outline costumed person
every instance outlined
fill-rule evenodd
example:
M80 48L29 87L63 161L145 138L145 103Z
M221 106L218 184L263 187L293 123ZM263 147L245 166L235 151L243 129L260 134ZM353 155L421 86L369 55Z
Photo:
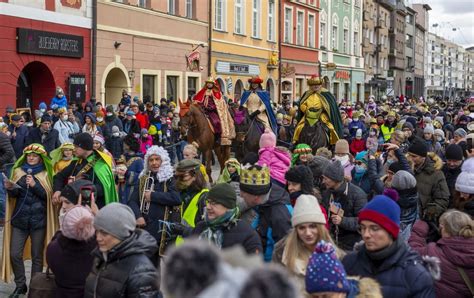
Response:
M56 88L56 94L54 98L52 98L50 106L53 107L53 105L56 105L58 109L59 108L67 108L67 99L62 88L58 86Z
M138 183L138 178L140 174L143 170L144 166L143 156L140 151L140 145L137 139L131 135L127 135L123 140L124 148L124 161L117 165L115 172L117 176L118 190L120 202L126 205L130 199L130 196L133 192L135 187Z
M54 173L57 173L61 171L68 166L71 162L74 156L73 155L74 145L71 143L63 143L60 147L52 151L50 154L52 161L52 162Z
M105 141L104 137L100 134L96 134L93 138L94 142L93 145L93 149L97 151L99 151L106 154L111 157L112 163L112 169L115 165L114 158L111 152L109 151L104 147Z
M326 145L316 147L326 147L330 145L334 145L343 135L343 128L341 116L334 97L329 91L322 87L324 80L318 77L313 75L307 82L311 89L304 93L300 101L299 112L300 118L293 137L293 143L313 143L300 139L300 135L306 137L311 135L316 138L320 139L314 144L324 144ZM312 131L315 125L319 126L318 130L321 134L316 134L305 131L305 127L311 128ZM325 139L325 142L322 141L324 135Z
M222 94L217 83L210 76L206 81L204 87L194 96L193 101L199 105L207 116L211 123L214 132L217 137L220 137L220 145L231 145L231 141L235 136L235 131L234 122L230 114L228 106L225 100L222 99Z
M234 158L230 158L225 162L225 166L217 181L217 183L230 183L235 182L237 183L237 187L238 189L238 184L240 180L240 174L241 166L238 160Z
M159 245L161 245L162 237L160 221L169 221L177 215L179 216L179 208L181 201L178 193L176 187L173 168L167 151L162 147L156 146L152 146L147 152L144 158L144 168L139 176L138 182L135 186L128 202L135 215L137 226L142 228L150 233L156 240ZM158 255L154 260L158 263Z
M291 166L308 164L307 163L312 159L312 150L310 146L302 143L297 145L295 149L293 151L292 157Z
M268 91L263 90L262 85L263 81L259 76L254 76L248 80L250 85L250 89L245 91L244 92L240 100L240 105L247 109L248 116L252 119L256 119L264 126L261 129L262 134L266 127L273 131L274 134L277 134L277 124L275 115L272 108L271 102L270 95Z
M52 180L53 172L51 162L43 146L39 144L31 144L24 149L23 153L13 166L11 178L4 180L4 186L8 193L8 198L6 202L5 222L3 239L2 262L2 280L9 284L12 271L15 277L16 288L10 297L16 297L27 292L24 259L31 257L32 261L31 274L42 272L45 248L47 244L52 238L58 228L58 215L57 208L53 206L51 198L52 190ZM31 241L31 247L24 247L29 237Z
M66 184L70 183L76 180L85 179L94 183L97 191L96 202L100 209L107 204L118 201L118 197L112 170L112 158L108 155L102 152L93 149L93 139L91 135L87 133L79 133L74 140L74 153L75 157L71 163L65 168L54 176L53 187L54 193L52 198L54 203L59 203L61 192Z

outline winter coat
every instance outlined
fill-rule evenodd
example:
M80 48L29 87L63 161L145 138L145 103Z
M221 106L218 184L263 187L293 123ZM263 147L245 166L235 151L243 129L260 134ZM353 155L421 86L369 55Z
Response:
M106 137L105 146L109 152L110 151L114 158L115 159L119 159L123 153L123 140L119 137L113 136L109 136L107 139Z
M10 138L5 133L1 132L0 133L0 172L5 171L5 165L11 163L13 163L15 159L15 152L12 145Z
M79 133L80 131L79 125L75 122L74 124L69 121L65 121L59 120L54 124L54 129L56 129L59 133L58 137L59 139L60 144L66 143L67 142L72 143L74 134Z
M66 95L62 95L64 96L61 98L59 98L56 96L51 99L51 103L50 107L54 106L52 105L57 105L57 108L66 108L67 106L67 100Z
M111 137L112 135L112 128L113 126L117 126L119 130L119 131L123 131L123 125L121 120L114 114L114 115L105 117L105 124L102 128L104 136L106 139Z
M139 141L140 143L140 149L141 153L145 155L148 149L153 145L152 138L149 134L147 137L147 138L140 137Z
M326 210L330 210L330 199L333 198L334 202L340 204L340 207L345 211L341 222L338 228L338 233L335 225L330 222L331 232L333 236L333 239L338 239L337 245L344 250L352 250L355 243L359 241L361 237L357 230L358 228L358 214L362 208L367 204L367 194L359 187L351 183L343 182L339 188L335 190L330 190L328 189L323 192L323 199L322 203Z
M23 154L23 150L26 146L26 143L29 132L28 128L24 125L23 125L19 127L15 127L11 124L8 128L9 132L11 133L11 143L15 152L15 155L17 159ZM15 130L16 134L16 137L13 137L12 135Z
M473 297L456 267L462 267L472 282L474 279L474 238L467 239L462 237L452 237L442 238L436 242L426 243L429 228L426 222L418 221L414 225L411 236L409 240L409 245L421 255L433 256L439 258L441 262L441 279L435 283L436 297Z
M365 134L366 130L364 123L362 121L358 120L359 121L351 121L348 126L349 131L352 138L355 138L357 130L360 129L361 129L363 134Z
M157 270L150 259L158 249L156 240L147 232L139 229L137 229L132 235L111 249L107 254L107 261L97 247L93 252L95 258L93 263L92 270L86 280L84 295L85 298L132 297L159 297L159 282Z
M248 254L260 254L263 252L261 240L256 231L247 223L241 220L238 220L235 226L231 224L226 228L223 229L223 236L222 249L228 248L237 245L241 245ZM207 227L207 223L204 221L200 221L192 231L192 235L199 236Z
M139 135L141 131L140 125L136 119L128 120L127 121L126 117L123 123L124 132L128 134L137 134Z
M46 133L46 137L42 141L42 136L43 134L40 128L38 127L30 130L29 134L27 138L25 146L27 146L33 143L37 143L43 145L48 154L53 150L59 147L61 144L59 141L59 133L55 128L51 129Z
M366 148L366 141L363 139L358 139L354 138L351 142L350 147L349 146L351 154L355 156L358 153L365 150Z
M90 254L97 245L94 237L87 241L80 241L68 238L58 231L49 244L46 251L46 259L50 269L55 276L56 290L55 297L59 298L63 297L74 298L80 298L84 297L84 290L86 279L91 271L94 257Z
M361 178L357 180L355 174L355 169L353 169L352 174L353 178L351 182L355 185L359 187L367 194L369 198L372 198L374 195L383 193L384 189L384 184L380 178L380 174L382 166L379 159L368 159L368 168L365 174Z
M462 169L461 171L462 165L454 169L450 169L446 164L444 164L442 170L446 179L446 181L450 194L449 206L453 206L453 199L455 191L455 185L457 178L462 171Z
M402 237L404 241L408 241L411 231L415 221L419 219L420 211L420 198L418 193L416 187L412 189L402 190L397 190L399 197L397 203L400 207L400 233L399 237Z
M119 184L118 191L120 202L127 205L129 201L134 190L138 185L138 178L144 167L143 155L139 154L133 156L126 155L127 163L127 170L125 174L125 181L123 184Z
M259 159L258 164L261 166L265 165L269 168L271 177L284 185L286 185L285 173L287 172L291 164L291 158L289 153L278 148L274 147L267 147L259 149Z
M141 129L145 128L148 129L150 124L148 119L148 115L145 113L143 113L139 112L139 113L135 115L135 117L140 126L140 130Z
M420 195L423 213L429 208L435 208L437 216L438 215L442 214L447 208L449 204L449 199L450 193L443 172L441 171L442 163L441 159L431 152L426 158L425 163L415 170L415 176L417 183L417 188Z
M15 188L11 190L7 190L9 195L10 196L16 198L15 210L11 213L15 215L11 221L13 227L26 231L32 231L46 228L46 218L47 204L46 206L47 195L45 190L37 178L33 175L36 186L27 188L26 181L26 174L17 181L17 184L22 188ZM19 171L19 168L15 169Z
M342 262L346 271L347 275L366 277L370 277L376 279L382 288L383 297L395 297L399 298L408 297L435 297L433 282L431 275L423 265L420 256L409 248L402 240L397 240L399 247L393 254L382 260L377 262L378 266L368 255L363 244L360 250L347 255L343 258Z

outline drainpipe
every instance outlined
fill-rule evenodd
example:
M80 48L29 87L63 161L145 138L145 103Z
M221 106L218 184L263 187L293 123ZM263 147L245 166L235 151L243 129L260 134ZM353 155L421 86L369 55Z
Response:
M281 37L281 31L282 21L281 19L282 1L279 1L274 3L278 3L278 26L277 35L279 40L278 45L278 96L277 103L281 103L282 101L281 95L282 81L282 76L281 74L282 70L282 66L281 57L282 57L281 53L282 47L281 45L282 43L280 39Z
M97 0L93 0L92 3L92 34L91 65L91 98L96 98L96 67L97 37Z
M212 42L212 0L209 0L208 5L209 5L208 22L208 77L212 76L211 75L211 67L212 63L211 62Z

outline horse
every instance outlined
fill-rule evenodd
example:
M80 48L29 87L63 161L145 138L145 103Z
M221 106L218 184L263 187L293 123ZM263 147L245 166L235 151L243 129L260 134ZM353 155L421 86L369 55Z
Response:
M312 127L306 120L305 123L300 133L297 143L301 143L308 144L312 148L314 152L319 148L324 147L329 148L330 143L329 142L329 129L320 121L316 122Z
M265 128L264 128L263 124L258 121L256 117L251 120L246 109L241 109L232 111L236 133L236 137L234 140L233 146L235 150L236 159L241 160L247 153L251 152L258 153L259 149L259 144L260 138L263 133Z
M198 145L198 149L202 152L205 159L205 167L211 183L212 183L212 178L211 176L212 154L214 150L220 166L220 171L222 172L225 166L225 162L230 158L230 146L223 146L218 143L206 116L200 107L196 104L191 104L188 111L180 118L180 126L181 134L187 138L188 143L193 143Z

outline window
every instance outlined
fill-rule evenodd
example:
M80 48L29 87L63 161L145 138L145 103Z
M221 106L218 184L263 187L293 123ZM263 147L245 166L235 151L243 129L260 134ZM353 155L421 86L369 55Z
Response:
M358 54L359 56L359 47L360 49L359 43L359 39L358 32L354 32L353 49L353 54L357 56Z
M169 0L167 1L168 3L168 13L170 14L174 14L172 15L176 14L176 9L175 0Z
M225 0L215 0L215 21L214 28L217 30L225 31Z
M148 1L144 0L139 0L138 5L140 7L146 8L147 7L146 2Z
M315 46L315 16L311 14L309 14L308 17L308 46L314 48Z
M154 75L143 75L143 99L144 101L149 100L152 102L154 102L156 98L155 87L156 76Z
M257 38L261 37L260 36L260 0L253 0L252 11L252 37Z
M335 97L337 101L339 98L339 83L335 82L332 84L334 84L333 89L333 94Z
M338 18L337 14L333 14L332 21L332 29L331 44L332 50L337 50L338 48Z
M287 43L292 43L292 9L287 7L285 7L284 24L284 42Z
M188 88L187 93L189 98L190 97L192 98L197 92L197 86L198 78L196 77L188 77Z
M297 30L296 40L296 44L299 45L304 45L304 12L302 11L298 11L297 14L297 26L296 30Z
M193 18L193 1L195 0L186 0L185 5L186 9L186 13L185 17L191 19Z
M296 78L295 85L295 95L296 99L300 99L303 93L303 79L301 78Z
M268 7L268 37L267 37L269 41L275 41L275 1L273 0L269 0Z
M235 0L234 13L234 32L240 34L244 34L244 15L245 15L244 11L243 2L245 0Z
M344 29L343 32L343 49L344 53L349 53L349 31L346 29Z
M327 16L324 10L320 14L321 21L320 22L320 47L327 47L326 38L327 27L326 26Z
M167 76L166 79L167 87L166 98L170 100L176 101L178 97L178 89L177 91L178 85L178 76Z

